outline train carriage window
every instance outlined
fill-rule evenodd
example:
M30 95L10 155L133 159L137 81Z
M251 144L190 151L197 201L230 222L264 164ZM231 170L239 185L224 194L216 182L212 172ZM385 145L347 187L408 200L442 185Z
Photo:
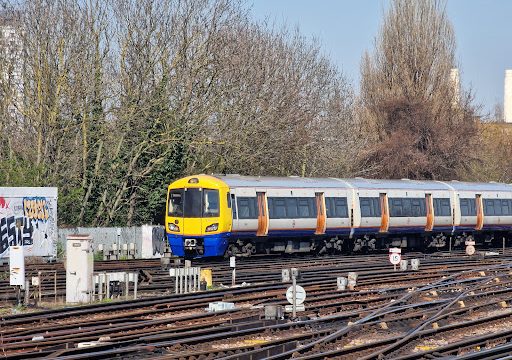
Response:
M434 214L436 217L443 216L451 216L451 210L450 199L448 198L435 198L434 201Z
M505 216L510 216L511 214L511 207L510 200L506 199L508 200L501 200L502 215Z
M327 218L348 218L348 214L347 197L325 197L326 207L326 212Z
M490 216L497 216L508 215L510 212L509 200L491 199L485 199L484 202L484 214Z
M310 198L298 198L298 217L301 218L309 218L316 217L316 207L314 203L314 198L311 198L312 201L310 201Z
M425 200L423 199L411 199L411 216L414 217L421 217L426 215L424 210L425 208Z
M411 203L411 199L403 198L402 201L402 216L407 217L412 215Z
M204 192L203 211L203 217L218 217L220 213L219 194L219 190L204 189L203 194Z
M316 207L315 198L301 197L268 197L269 214L269 218L274 219L283 219L306 218L316 218Z
M202 217L203 213L203 190L196 188L186 188L184 192L184 218L198 218Z
M286 213L288 218L297 218L298 216L298 202L297 198L286 198L285 203L286 201Z
M231 201L230 192L227 192L227 204L228 208L231 208L232 204L231 206Z
M390 216L393 217L398 217L405 216L403 213L402 199L396 199L392 198L394 199L389 199L390 205Z
M462 198L460 199L460 203L461 215L464 216L476 216L476 203L474 198Z
M170 191L169 196L168 212L168 216L179 217L183 217L183 189L174 189Z
M373 197L361 197L359 198L360 202L361 216L364 217L380 217L381 213L380 198L376 197L372 198Z
M426 204L424 198L390 198L390 217L422 217L426 216Z
M256 197L237 197L238 217L240 219L257 219L258 217L257 206L257 202Z
M273 213L269 212L270 218L274 218L281 219L286 218L286 203L284 198L274 198L273 201Z
M496 199L495 201L494 199L495 216L499 216L503 215L501 203L501 201L500 199Z

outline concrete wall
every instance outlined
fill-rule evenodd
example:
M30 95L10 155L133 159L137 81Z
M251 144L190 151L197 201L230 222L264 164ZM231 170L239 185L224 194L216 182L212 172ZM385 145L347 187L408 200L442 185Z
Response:
M58 240L62 245L65 250L66 239L69 234L87 234L91 236L93 240L93 249L97 249L98 244L103 244L105 252L110 250L113 244L118 242L118 228L120 232L119 241L121 249L123 244L135 243L137 253L136 258L157 258L161 257L162 252L162 247L164 244L164 230L163 226L144 225L141 227L101 227L91 228L87 227L65 228L59 228L58 233Z

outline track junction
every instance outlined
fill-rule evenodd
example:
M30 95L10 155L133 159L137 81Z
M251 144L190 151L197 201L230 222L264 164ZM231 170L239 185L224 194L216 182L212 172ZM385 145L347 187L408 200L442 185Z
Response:
M146 274L146 282L140 284L141 299L98 303L90 305L52 309L2 316L0 334L2 356L7 359L51 358L68 359L148 358L159 359L285 359L289 358L312 359L335 358L352 359L428 359L455 356L470 359L498 358L512 351L512 253L488 257L441 253L427 255L408 253L405 258L420 258L421 264L419 271L394 271L385 255L360 256L247 258L237 260L237 283L245 285L233 287L220 286L213 290L181 295L169 294L174 282L166 270L161 270L159 261L147 260L100 262L94 265L97 270L137 269ZM308 292L304 310L294 319L287 313L283 319L269 320L264 318L264 305L287 305L285 293L290 284L281 282L281 269L298 267L303 275L298 282ZM214 284L231 284L231 272L227 261L197 262L213 268ZM353 271L359 273L355 290L338 291L336 278ZM58 292L64 290L64 270L60 264L48 265L34 265L29 270L58 270ZM209 302L227 301L235 303L235 309L216 312L206 312ZM1 287L5 301L11 299L4 282Z

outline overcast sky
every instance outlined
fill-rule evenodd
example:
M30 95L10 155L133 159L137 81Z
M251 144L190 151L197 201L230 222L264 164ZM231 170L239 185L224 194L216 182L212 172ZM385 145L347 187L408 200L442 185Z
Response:
M359 65L361 56L364 50L372 48L385 9L389 2L388 0L248 0L253 18L259 20L267 19L278 24L285 24L291 27L298 26L304 35L317 38L321 43L325 54L329 55L332 59L357 88L359 84ZM471 86L476 94L476 101L484 106L484 111L490 111L496 103L503 103L504 73L506 69L512 69L512 0L447 0L447 11L455 29L457 44L457 57L460 67L462 83L466 86Z

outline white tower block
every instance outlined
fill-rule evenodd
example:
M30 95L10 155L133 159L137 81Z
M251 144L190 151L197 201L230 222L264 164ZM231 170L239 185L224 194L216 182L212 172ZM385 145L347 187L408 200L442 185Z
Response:
M450 80L452 84L454 91L454 105L459 104L460 100L460 82L459 69L457 68L452 68L450 72Z
M512 70L508 69L510 70L505 70L504 91L504 118L505 122L510 123L512 123Z

